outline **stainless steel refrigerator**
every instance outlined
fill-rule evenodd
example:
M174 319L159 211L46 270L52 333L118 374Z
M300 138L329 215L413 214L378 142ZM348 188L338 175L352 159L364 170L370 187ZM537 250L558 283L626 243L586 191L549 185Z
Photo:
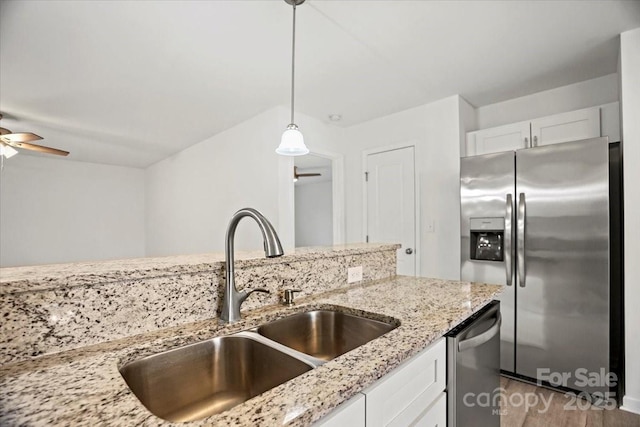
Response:
M500 297L502 317L501 338L501 370L515 375L548 382L554 386L593 393L610 391L609 385L585 380L585 375L598 375L611 369L610 241L609 146L607 138L591 139L461 159L461 280L506 285ZM565 376L559 382L557 374Z

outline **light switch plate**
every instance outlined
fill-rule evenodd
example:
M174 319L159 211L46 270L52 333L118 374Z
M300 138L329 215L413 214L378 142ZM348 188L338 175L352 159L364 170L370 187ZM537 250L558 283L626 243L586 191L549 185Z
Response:
M348 283L352 283L362 281L363 277L363 268L362 266L358 266L356 267L348 268Z
M425 221L427 222L426 223L425 228L427 233L434 233L435 231L435 220L429 219Z

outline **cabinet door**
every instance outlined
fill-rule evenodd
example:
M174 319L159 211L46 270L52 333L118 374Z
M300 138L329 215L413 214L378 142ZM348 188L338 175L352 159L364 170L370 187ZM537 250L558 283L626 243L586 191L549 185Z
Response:
M528 148L530 145L530 121L513 124L471 132L467 134L467 156L472 156L507 151L511 151L523 148Z
M372 386L363 392L366 396L366 427L402 425L413 425L417 420L422 419L426 422L425 413L444 392L446 385L446 353L445 338L438 341L384 377Z
M388 424L388 427L404 427L408 426L415 427L447 427L447 404L446 393L442 392L431 405L425 409L423 408L416 412L414 407L411 406L401 413Z
M600 112L598 107L583 109L532 120L531 125L532 144L534 147L590 138L600 137Z
M610 104L601 105L600 108L601 136L607 136L610 143L615 142L620 142L620 109L619 102L608 103Z
M332 412L324 418L314 425L317 427L342 427L346 426L355 427L365 427L365 397L362 393L357 395L339 406Z

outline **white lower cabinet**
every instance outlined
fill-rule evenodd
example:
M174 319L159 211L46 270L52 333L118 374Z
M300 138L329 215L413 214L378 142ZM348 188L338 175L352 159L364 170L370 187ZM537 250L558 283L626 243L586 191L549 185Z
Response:
M408 423L401 424L396 425L422 427L447 427L447 402L446 393L442 392L435 402L428 408L411 421L407 419Z
M358 394L346 402L337 407L334 411L319 421L315 426L330 427L365 427L365 395L358 393Z
M339 407L332 413L317 424L321 426L364 426L369 427L388 426L392 427L419 426L446 427L446 350L445 339L441 338L424 350L385 376L358 395ZM356 417L359 410L362 418Z
M446 352L445 339L442 338L362 392L366 395L366 427L389 426L409 426L414 424L429 407L442 395L446 387Z

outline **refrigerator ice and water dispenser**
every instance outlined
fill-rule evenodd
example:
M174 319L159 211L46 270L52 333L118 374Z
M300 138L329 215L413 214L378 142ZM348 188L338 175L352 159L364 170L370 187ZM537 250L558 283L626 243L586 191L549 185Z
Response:
M503 261L504 218L495 217L493 218L470 218L470 258L473 260L490 261Z

